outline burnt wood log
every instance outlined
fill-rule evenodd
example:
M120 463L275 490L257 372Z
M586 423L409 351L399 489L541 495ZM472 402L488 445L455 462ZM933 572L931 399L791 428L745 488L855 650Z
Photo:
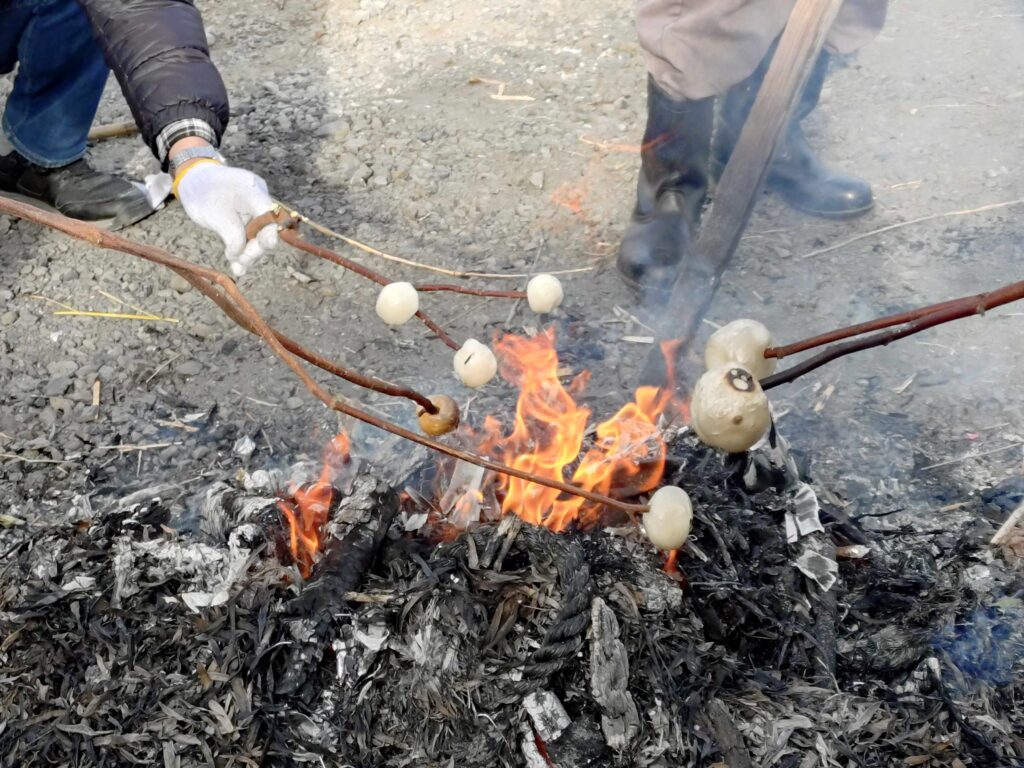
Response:
M601 598L597 597L592 602L590 657L590 680L592 694L601 711L601 727L608 746L615 750L622 750L632 742L639 731L640 717L634 700L629 690L629 661L626 649L619 636L619 625L614 612Z
M399 509L398 495L388 484L374 477L372 468L364 465L353 481L351 491L339 502L333 517L339 529L327 540L324 558L317 563L303 591L285 607L292 639L276 689L277 694L289 696L298 694L321 661L338 617L346 608L346 593L355 591L373 562Z
M837 653L837 638L836 625L838 610L835 588L821 589L809 585L813 599L813 617L814 621L813 634L815 641L812 653L815 668L814 679L821 687L832 688L835 684ZM825 533L813 533L805 539L807 548L834 564L836 558L836 548L831 538Z

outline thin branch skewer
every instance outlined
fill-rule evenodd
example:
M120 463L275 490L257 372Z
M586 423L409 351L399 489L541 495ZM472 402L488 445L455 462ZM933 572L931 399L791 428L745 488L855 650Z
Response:
M392 282L375 272L330 250L309 242L302 238L300 234L293 229L285 228L280 231L280 239L294 247L316 256L335 263L357 274L382 286ZM447 332L423 311L416 311L416 317L444 343L453 350L458 350L460 346Z
M944 302L875 319L825 333L787 345L769 348L764 352L764 357L780 359L815 348L853 337L914 321L961 301L961 298Z
M979 294L937 304L909 313L903 313L894 317L916 314L916 319L896 328L831 346L820 353L786 370L763 379L760 386L766 390L791 381L836 359L862 350L885 345L936 326L974 315L981 315L993 308L1024 299L1024 281L1019 281L987 293ZM867 326L867 331L892 326L891 317L882 319L850 328ZM801 342L790 346L807 349L814 345ZM840 335L849 328L816 338ZM765 350L767 358L772 350Z
M439 411L428 397L413 389L399 385L374 377L365 376L303 347L297 342L268 325L276 337L289 352L318 367L325 371L357 385L390 396L407 398L430 413L435 414ZM258 337L258 332L241 310L231 302L227 296L214 290L209 290L209 284L185 270L174 270L194 287L212 300L238 325Z
M432 292L448 292L481 297L500 298L518 300L527 298L527 292L518 290L479 289L466 286L461 286L449 284L415 284L416 290L423 293Z
M223 304L215 298L219 288L271 349L292 371L309 391L331 409L445 455L503 474L544 486L631 514L643 514L648 507L622 501L563 482L542 477L442 443L361 410L328 393L303 369L298 359L287 350L273 330L240 291L234 281L224 273L183 260L160 248L135 242L87 224L16 201L0 197L0 211L45 226L96 246L138 257L173 270L179 274L186 273L198 279L188 281L223 308Z
M274 223L278 225L281 240L298 249L336 264L382 286L386 286L393 281L372 269L345 257L329 249L307 241L297 232L297 224L306 219L296 212L287 210L279 206L255 218L247 225L246 232L248 239L256 237L261 229L269 224ZM524 291L510 291L479 289L449 284L427 284L416 286L417 290L425 292L450 292L483 297L515 299L527 298ZM457 342L423 311L419 310L415 315L448 346L456 351L460 348Z
M341 241L352 247L379 258L423 270L458 278L515 279L531 278L531 273L517 273L487 272L452 269L424 263L385 252L342 234L323 225L298 212L286 203L276 200L275 202L312 229L324 235ZM548 271L547 274L558 275L576 274L595 271L595 265L575 268Z
M281 228L281 239L296 248L334 263L382 286L390 284L392 280L366 266L342 256L331 250L311 243L303 238L296 231L296 225L300 219L292 217L286 219L280 211L271 211L253 219L247 228L247 234L257 234L262 227L275 221ZM421 292L449 292L482 297L514 299L527 299L527 292L519 290L505 290L481 289L459 285L443 284L416 284L416 289Z

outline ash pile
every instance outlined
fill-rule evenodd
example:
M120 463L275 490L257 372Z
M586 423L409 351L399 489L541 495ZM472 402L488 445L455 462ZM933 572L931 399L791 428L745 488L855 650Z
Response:
M1024 579L1011 554L990 549L991 527L982 520L964 529L872 532L824 506L820 511L807 486L774 483L772 462L725 461L684 434L671 444L667 480L692 490L694 531L675 562L667 564L628 520L598 530L555 533L508 516L457 530L438 520L416 472L392 483L370 465L350 466L327 501L328 517L316 561L304 577L295 529L285 526L279 495L287 480L262 471L208 489L192 524L159 501L97 509L79 498L66 524L28 536L5 552L0 571L0 765L328 766L729 766L1010 766L1024 763Z

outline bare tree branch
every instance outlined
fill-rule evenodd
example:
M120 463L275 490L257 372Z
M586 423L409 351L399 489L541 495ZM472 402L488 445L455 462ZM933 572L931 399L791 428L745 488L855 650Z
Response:
M763 379L760 386L766 390L794 380L838 358L874 347L881 346L939 325L975 315L982 315L989 310L1024 298L1024 280L988 292L939 303L918 309L892 315L823 334L792 344L765 350L765 357L780 358L845 339L854 339L827 348L822 352L790 368ZM888 328L893 328L870 336L862 335Z
M622 501L560 481L539 476L448 445L366 412L324 390L301 365L298 358L305 359L333 373L344 371L343 377L354 382L378 382L306 351L292 353L289 346L301 349L296 343L277 333L262 317L241 292L233 280L224 273L181 259L158 247L139 243L88 224L0 196L0 212L37 223L93 245L131 255L173 270L217 304L232 320L260 337L314 396L331 409L440 453L493 471L547 487L631 514L644 513L648 507Z

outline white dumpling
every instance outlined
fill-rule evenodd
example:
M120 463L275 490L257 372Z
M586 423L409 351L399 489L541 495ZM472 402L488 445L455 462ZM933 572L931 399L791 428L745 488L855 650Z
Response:
M560 306L564 298L564 291L561 283L556 276L548 274L541 274L532 278L527 284L527 298L531 310L539 314L547 314Z
M693 513L691 500L684 490L675 486L664 486L653 494L648 505L649 511L644 514L642 520L645 532L650 541L660 549L668 551L680 548L685 542L691 530Z
M732 453L740 453L748 450L766 433L772 421L768 399L755 377L745 368L734 363L728 363L706 372L698 381L694 389L691 405L691 421L697 436L708 445Z
M764 357L765 350L773 346L773 338L768 328L758 321L747 319L740 319L731 322L714 332L709 339L705 351L705 364L709 370L730 363L736 363L747 369L759 380L771 375L776 367L777 359Z
M404 324L416 314L419 309L419 299L417 289L410 282L392 282L381 289L377 299L375 308L378 315L386 324L393 326L399 326Z
M454 355L453 367L456 374L463 384L472 388L479 388L490 382L496 374L498 366L495 355L488 346L474 339L468 339Z

